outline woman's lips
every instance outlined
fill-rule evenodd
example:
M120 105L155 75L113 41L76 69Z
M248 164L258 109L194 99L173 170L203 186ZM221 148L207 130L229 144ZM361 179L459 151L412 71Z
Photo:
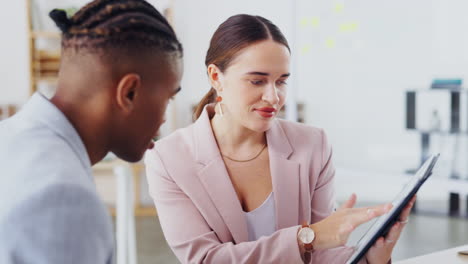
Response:
M270 118L274 116L276 112L276 109L274 108L269 107L266 107L262 108L255 109L255 110L258 114L265 118Z

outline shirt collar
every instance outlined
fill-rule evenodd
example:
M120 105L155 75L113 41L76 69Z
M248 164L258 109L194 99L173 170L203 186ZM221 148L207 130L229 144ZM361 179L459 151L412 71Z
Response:
M24 107L22 112L27 116L36 120L45 125L60 137L64 139L78 156L82 164L88 171L91 175L91 163L84 144L80 136L69 120L67 118L56 106L40 93L35 93Z

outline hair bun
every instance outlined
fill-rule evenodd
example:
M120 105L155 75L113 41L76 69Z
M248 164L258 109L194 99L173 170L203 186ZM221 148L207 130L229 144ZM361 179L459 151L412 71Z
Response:
M63 33L67 32L69 28L70 28L72 23L70 19L67 17L67 13L63 10L59 9L53 9L49 14L50 17L60 29Z

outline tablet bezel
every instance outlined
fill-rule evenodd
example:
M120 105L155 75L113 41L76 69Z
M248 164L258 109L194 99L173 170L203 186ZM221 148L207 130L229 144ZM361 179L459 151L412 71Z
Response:
M380 216L361 238L356 244L355 251L351 256L346 263L349 264L355 264L366 254L369 249L375 242L379 238L386 235L390 229L397 220L402 211L417 192L422 185L432 173L432 170L440 154L432 154L420 168L405 185L402 191L405 191L408 186L412 181L415 181L414 186L405 194L403 199L394 200L392 203L394 207L387 214ZM374 233L368 233L378 222L381 217L386 217ZM395 197L398 198L402 195L401 192ZM413 177L417 178L414 180ZM362 245L361 243L366 243Z

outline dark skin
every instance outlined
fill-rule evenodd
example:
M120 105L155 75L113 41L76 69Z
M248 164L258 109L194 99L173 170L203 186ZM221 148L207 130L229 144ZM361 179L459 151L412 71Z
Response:
M159 128L165 121L164 117L168 102L180 89L180 82L182 75L182 59L175 53L141 54L137 56L130 56L118 55L118 62L112 61L96 54L82 51L78 54L73 51L64 51L59 74L59 78L57 91L51 102L62 111L78 132L85 146L92 165L103 159L109 151L126 161L135 162L141 159L147 149L153 147L152 138L156 135Z

